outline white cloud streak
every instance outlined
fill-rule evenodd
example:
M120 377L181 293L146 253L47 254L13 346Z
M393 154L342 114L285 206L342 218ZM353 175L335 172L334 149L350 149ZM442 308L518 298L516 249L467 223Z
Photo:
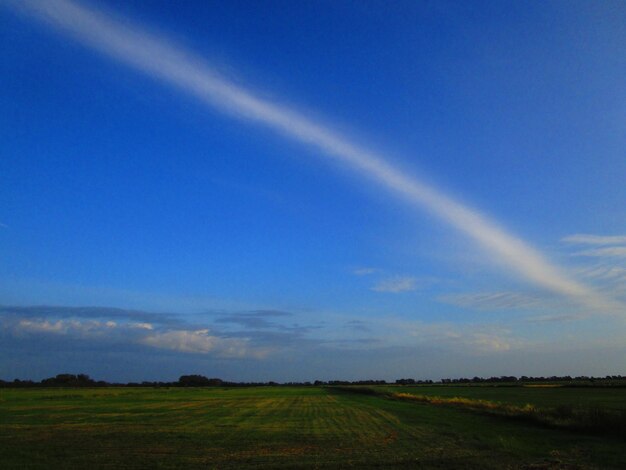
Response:
M357 276L365 276L376 273L378 269L374 268L364 267L362 268L357 268L352 271L353 274Z
M624 311L624 307L598 293L591 288L569 277L564 271L550 263L536 250L520 239L508 233L491 220L389 163L386 158L345 138L324 125L306 118L303 114L256 96L250 91L218 76L201 58L170 44L164 39L142 31L136 26L66 0L22 1L4 0L17 10L43 21L70 35L83 44L91 47L154 78L165 82L194 96L202 102L229 114L250 120L279 132L284 136L316 148L324 155L342 163L353 171L384 187L414 205L435 215L479 244L493 259L506 265L514 272L536 285L571 298L598 312L619 310Z
M545 304L547 299L543 299L539 297L515 292L484 292L482 293L475 293L453 294L441 296L438 300L465 308L473 308L481 310L521 309L532 308Z
M571 314L560 314L540 315L527 318L526 321L530 323L560 323L586 319L588 317L584 314L578 313L573 313Z
M574 234L562 238L561 241L566 243L577 244L606 245L626 245L626 236L619 235L617 236L604 236L588 234Z
M618 266L602 265L597 265L589 268L580 269L579 272L582 276L593 279L598 279L604 281L612 281L624 283L626 284L626 268Z
M573 254L577 256L602 257L626 257L626 246L614 246L610 247L606 247L587 250L581 251Z
M522 348L526 345L524 340L513 336L511 331L505 328L482 325L454 325L447 323L433 323L407 322L394 325L400 330L397 335L407 335L419 343L426 345L443 345L447 349L471 354L500 353Z

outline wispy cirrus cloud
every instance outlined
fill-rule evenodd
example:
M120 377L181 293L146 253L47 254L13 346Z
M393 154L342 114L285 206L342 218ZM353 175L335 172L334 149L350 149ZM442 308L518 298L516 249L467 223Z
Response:
M609 236L588 234L573 234L562 238L561 241L565 243L576 244L606 245L626 245L626 236L622 235Z
M620 235L611 236L587 234L579 234L563 237L561 241L566 244L570 250L569 254L583 264L575 269L577 276L586 281L595 285L597 290L604 292L614 298L623 299L626 292L626 236Z
M0 306L0 317L39 318L43 317L63 319L72 318L117 320L119 319L131 322L145 322L145 324L156 323L162 325L180 324L180 320L175 314L146 312L140 310L116 308L112 307L87 307L67 306L45 305L35 305L31 306Z
M477 293L450 294L438 297L440 301L465 308L472 308L482 310L523 309L536 307L545 303L546 299L538 296L516 292L481 292Z
M588 267L578 269L578 273L582 276L591 279L603 281L621 282L626 283L626 268L609 264L595 264L595 265Z
M376 268L368 267L359 267L361 268L356 268L352 270L352 273L357 276L365 276L376 273L378 271Z
M599 257L626 257L626 246L610 246L612 247L607 247L585 250L574 253L574 255L578 256Z
M493 259L528 281L543 288L567 297L598 312L619 310L621 305L587 285L571 277L567 272L548 261L541 253L526 242L504 230L499 224L389 162L387 158L342 136L329 127L308 118L306 114L257 96L251 91L221 77L199 57L173 45L163 38L142 31L140 27L67 0L38 1L34 0L6 1L7 4L68 34L76 40L144 73L193 95L201 102L227 113L262 125L292 139L317 149L321 154L332 159L421 209L430 212L476 242Z
M290 312L275 310L254 310L256 311L240 312L231 312L220 315L215 321L216 323L233 324L249 328L259 329L278 328L286 328L274 320L278 318L290 317L294 315Z
M418 286L416 278L410 277L404 277L398 276L391 278L382 280L372 287L371 290L378 292L395 293L399 293L412 291L416 290Z
M583 313L565 313L563 314L558 314L538 315L529 317L524 321L531 323L557 323L574 321L588 318L588 316Z
M354 331L363 332L371 332L371 329L365 321L361 320L350 320L346 322L345 321L344 327L350 329Z
M561 242L573 245L591 245L596 247L574 252L573 255L577 256L600 257L626 257L626 236L620 235L610 236L587 234L575 234L561 238Z

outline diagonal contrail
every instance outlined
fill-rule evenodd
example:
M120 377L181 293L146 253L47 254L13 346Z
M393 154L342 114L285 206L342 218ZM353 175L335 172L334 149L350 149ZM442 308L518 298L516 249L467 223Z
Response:
M432 213L475 241L497 260L506 264L519 275L538 286L570 298L595 312L609 312L624 311L624 307L614 300L601 295L590 287L571 278L561 269L547 261L539 251L507 232L490 219L451 198L435 188L403 172L389 163L382 155L371 152L321 124L293 110L255 96L252 92L221 77L199 57L170 44L164 39L143 31L139 27L85 7L68 0L2 0L16 9L55 27L78 41L151 76L166 82L225 112L253 121L279 132L284 136L315 147L324 155L344 163L352 170L383 186L417 206Z

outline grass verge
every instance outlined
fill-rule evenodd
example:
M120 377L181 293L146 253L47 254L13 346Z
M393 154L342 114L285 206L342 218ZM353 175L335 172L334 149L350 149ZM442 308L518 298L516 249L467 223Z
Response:
M540 407L530 404L518 405L487 400L462 397L446 397L385 391L364 387L347 387L332 387L343 392L380 396L389 399L423 403L438 406L451 406L490 415L520 420L551 427L604 435L606 434L626 438L626 412L622 410L615 410L596 407L588 407L568 405L562 405L555 407Z

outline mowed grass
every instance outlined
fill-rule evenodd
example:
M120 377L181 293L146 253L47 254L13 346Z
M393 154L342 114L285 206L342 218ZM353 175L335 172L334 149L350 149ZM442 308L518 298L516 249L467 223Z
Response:
M623 440L538 427L531 424L471 413L451 407L441 407L315 387L257 387L253 388L156 389L138 388L70 389L0 389L0 468L350 468L398 467L404 468L626 468Z

